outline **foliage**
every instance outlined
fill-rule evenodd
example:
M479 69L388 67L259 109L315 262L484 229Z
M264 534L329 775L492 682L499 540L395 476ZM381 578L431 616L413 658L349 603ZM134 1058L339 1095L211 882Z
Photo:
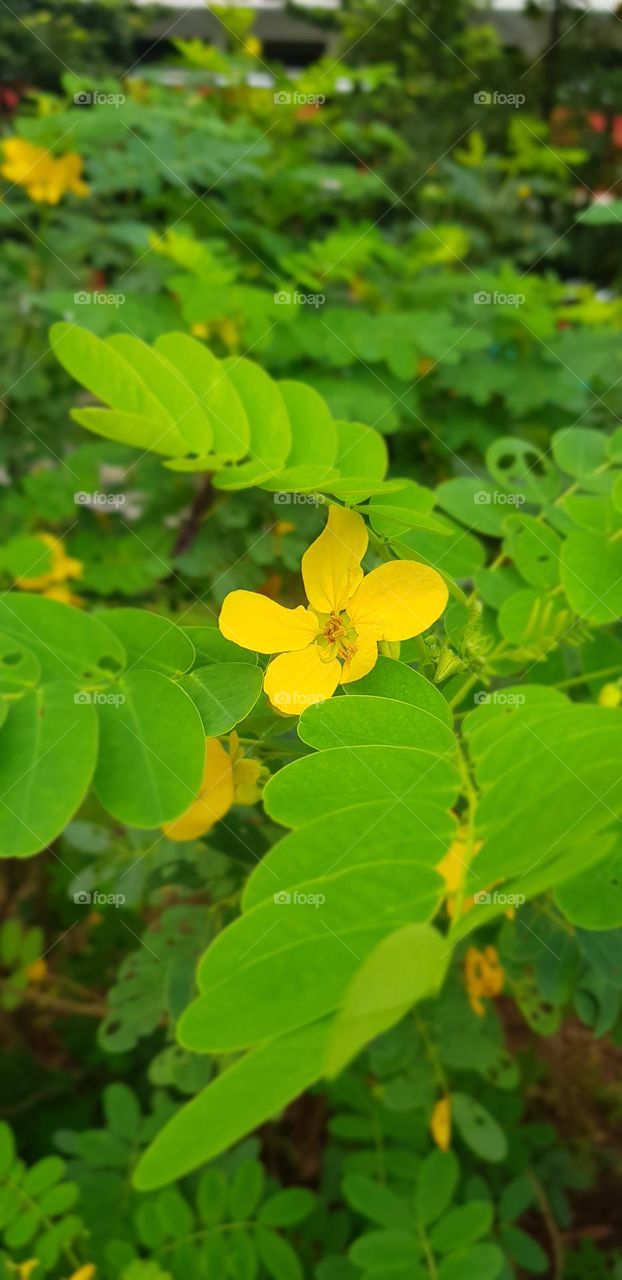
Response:
M592 198L616 177L616 154L594 143L593 112L607 105L607 138L615 139L614 74L583 73L569 29L557 65L533 66L473 17L471 3L411 10L362 1L340 13L341 50L295 76L267 64L247 10L220 11L227 50L177 38L164 63L132 71L122 10L93 11L92 63L81 60L82 14L64 5L31 16L31 30L56 22L53 52L73 69L60 76L17 35L10 56L30 59L30 90L2 140L3 413L0 533L0 841L4 921L0 927L0 1013L8 1049L0 1147L0 1276L61 1280L509 1280L531 1274L615 1280L622 1266L613 1205L619 1107L612 1088L622 1031L621 764L622 467L620 310L608 240L618 204ZM300 716L284 707L269 673L281 661L310 663ZM531 91L520 111L474 101L474 91L514 86L523 76ZM333 664L332 697L312 683Z

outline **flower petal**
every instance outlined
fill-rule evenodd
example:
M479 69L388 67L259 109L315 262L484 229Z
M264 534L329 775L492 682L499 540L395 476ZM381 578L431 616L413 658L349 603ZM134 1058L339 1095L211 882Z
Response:
M368 536L364 521L358 513L331 504L329 508L327 523L323 531L302 557L302 572L307 597L313 609L321 613L338 613L345 609L348 601L362 581L363 574L360 563L367 548Z
M319 630L318 621L312 611L301 606L291 609L286 608L265 596L244 590L237 590L230 593L223 602L219 620L220 631L228 639L248 649L268 654L293 651L305 648L313 641Z
M278 656L269 665L264 676L264 689L273 706L286 715L300 715L306 707L331 697L339 682L341 667L336 658L327 663L321 660L317 646L313 644L300 653L289 653Z
M357 652L351 660L344 663L341 678L343 684L361 679L365 675L372 670L376 663L378 655L377 641L373 635L360 635L357 647Z
M217 738L208 738L206 742L206 756L204 772L199 796L180 817L169 823L163 825L162 829L169 839L177 841L186 841L196 839L205 834L227 813L234 801L234 786L231 759Z
M348 614L355 628L372 630L378 640L399 641L418 635L432 625L441 614L447 602L448 590L442 577L433 569L417 562L396 560L381 565L365 577L348 607Z

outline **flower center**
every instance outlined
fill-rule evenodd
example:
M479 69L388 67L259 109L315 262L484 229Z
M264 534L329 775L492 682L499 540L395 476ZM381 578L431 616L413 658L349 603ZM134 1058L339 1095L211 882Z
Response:
M321 658L324 662L329 662L337 658L345 662L351 660L357 652L358 634L352 625L346 613L337 614L333 612L322 620L322 630L317 642Z

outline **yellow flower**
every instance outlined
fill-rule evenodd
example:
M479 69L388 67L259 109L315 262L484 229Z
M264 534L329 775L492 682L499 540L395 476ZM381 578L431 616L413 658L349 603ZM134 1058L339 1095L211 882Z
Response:
M199 794L186 811L179 818L163 825L162 829L169 840L184 841L194 840L205 834L228 812L234 801L234 791L232 765L230 757L218 739L209 737L206 741L206 752L203 778Z
M25 971L28 982L33 983L41 982L46 976L48 971L45 959L41 958L27 966Z
M261 55L263 47L261 40L254 36L250 36L246 40L243 47L245 52L252 57L258 57Z
M619 684L613 683L602 685L598 695L598 704L603 707L616 708L622 703L622 689Z
M67 579L81 577L83 566L81 561L67 556L62 541L49 534L42 533L37 535L38 540L51 552L51 566L46 572L38 576L20 578L15 581L15 586L22 590L39 592L49 598L72 604L82 604L80 598L73 595L65 584Z
M87 197L91 191L82 178L82 158L74 152L57 157L43 147L32 144L17 136L3 141L4 162L0 168L1 174L11 182L24 188L32 200L41 203L57 204L67 191L80 197Z
M485 1016L485 1007L482 1001L482 997L492 998L498 995L502 991L504 980L504 971L500 964L496 949L492 946L487 946L483 952L479 952L476 948L470 947L466 953L465 962L465 979L469 1001L474 1012L479 1016Z
M451 1119L451 1098L447 1095L437 1101L433 1110L430 1123L430 1130L435 1143L443 1152L450 1149L452 1128Z
M40 1267L39 1261L36 1259L31 1259L16 1265L15 1272L19 1280L30 1280L30 1278L35 1269Z
M190 330L191 334L197 338L206 339L209 337L210 330L208 324L197 322L191 325Z
M206 738L206 752L204 772L199 794L186 811L172 822L163 825L162 829L168 838L179 842L194 840L208 833L214 825L224 817L234 803L252 805L260 798L262 785L269 772L257 760L246 759L237 735L234 731L230 736L228 753L217 738Z
M310 607L286 608L262 595L243 590L232 591L223 602L219 623L222 634L240 646L266 654L279 654L269 663L264 678L264 689L273 706L288 715L299 715L306 707L332 696L339 684L360 679L371 670L377 661L379 641L401 641L421 633L442 614L448 595L444 581L435 570L413 561L386 562L364 577L360 563L367 549L368 533L360 514L331 504L325 529L302 557L302 575Z
M89 1263L81 1267L70 1276L68 1280L94 1280L96 1273L96 1269L94 1265Z

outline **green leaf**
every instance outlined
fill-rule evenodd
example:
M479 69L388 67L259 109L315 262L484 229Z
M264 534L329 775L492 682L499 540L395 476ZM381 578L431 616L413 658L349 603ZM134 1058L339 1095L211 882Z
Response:
M120 354L142 378L145 384L157 398L175 424L177 431L185 442L187 449L202 455L210 451L212 443L212 432L210 420L193 390L179 369L167 359L161 349L155 349L131 334L118 334L108 338L107 345Z
M175 332L163 335L156 340L155 348L177 368L194 393L210 420L213 437L213 447L216 453L235 461L245 456L248 450L250 435L249 419L241 399L231 381L226 375L223 365L203 344L186 334Z
M97 750L97 718L94 707L77 703L73 685L63 681L54 681L26 694L12 706L8 719L0 731L0 856L28 856L44 848L60 834L83 800L93 777Z
M257 1216L257 1221L262 1225L275 1228L282 1228L294 1226L305 1219L312 1211L316 1202L316 1198L310 1190L300 1187L289 1187L273 1194L260 1206Z
M452 713L444 696L434 685L421 674L400 661L380 656L371 672L359 680L345 686L346 694L357 696L366 695L394 699L400 702L407 702L435 716L450 727L453 721Z
M326 1030L324 1024L316 1024L279 1039L269 1041L237 1061L173 1116L140 1159L134 1175L134 1184L138 1190L150 1190L170 1183L218 1155L275 1114L320 1077Z
M179 684L192 700L198 710L206 736L218 736L229 731L249 714L259 697L262 686L262 672L258 667L250 664L220 662L197 668L179 680Z
M426 1273L416 1265L422 1258L421 1249L418 1241L412 1233L404 1230L384 1230L367 1233L355 1240L348 1252L349 1259L360 1267L367 1269L384 1267L389 1275L398 1267L408 1266L413 1280L417 1280Z
M291 450L292 439L289 419L285 403L276 383L257 365L248 360L236 357L223 361L223 367L242 403L250 423L251 433L249 448L252 460L218 472L214 480L215 486L226 489L233 489L255 483L260 483L282 468Z
M167 619L158 614L132 608L107 609L101 616L110 630L119 638L126 652L128 670L140 668L155 671L174 678L187 671L193 664L195 652L188 634Z
M124 1084L117 1082L108 1086L104 1093L104 1109L107 1122L113 1133L130 1141L135 1139L139 1130L141 1119L140 1109L135 1094Z
M487 1201L471 1201L452 1210L433 1227L429 1238L432 1249L444 1253L472 1244L490 1229L493 1218L492 1205Z
M197 1190L197 1206L201 1220L205 1226L210 1227L218 1225L224 1218L227 1200L227 1180L221 1169L212 1168L206 1170L201 1176Z
M433 1150L423 1161L418 1172L415 1190L415 1211L421 1222L426 1226L433 1222L443 1214L451 1202L457 1185L459 1174L459 1163L453 1151Z
M326 472L333 468L337 452L337 430L325 400L314 390L303 383L284 380L277 383L289 417L292 436L292 446L287 458L287 471L311 463Z
M35 687L39 680L41 671L39 662L35 656L26 646L7 635L0 634L0 694L10 696Z
M579 427L572 427L555 432L552 437L552 452L556 463L562 471L576 477L588 477L605 464L607 439L603 432Z
M52 350L65 370L104 403L124 412L152 419L165 430L172 427L173 418L149 387L138 370L108 342L102 340L80 326L64 323L53 324L50 333Z
M275 1280L303 1280L303 1272L301 1264L292 1248L284 1238L264 1227L257 1227L255 1234L255 1239L259 1256L269 1275Z
M381 802L371 802L319 817L290 833L274 844L250 875L243 892L242 905L245 911L266 899L272 899L275 892L290 889L318 874L318 849L329 849L325 870L338 865L340 869L386 860L391 863L397 847L403 859L410 858L417 864L435 865L444 855L455 837L455 819L446 807L427 799L418 802L416 811L406 805Z
M562 582L569 602L579 615L598 625L614 623L622 614L622 542L583 530L577 530L570 533L562 547Z
M495 484L488 481L464 477L447 480L439 485L436 492L437 502L439 506L468 528L487 535L502 536L505 518L515 512L516 504L511 501L512 496L500 491Z
M226 639L215 626L189 626L182 629L193 644L200 666L204 663L243 663L251 665L257 665L257 655Z
M369 954L352 979L330 1034L327 1046L326 1071L329 1076L337 1075L365 1044L400 1020L411 1006L435 993L442 982L449 958L446 941L436 930L427 925L408 924L381 941Z
M0 1122L0 1178L5 1178L10 1171L13 1165L15 1157L15 1146L12 1132L9 1126L4 1122Z
M373 1222L385 1227L401 1230L408 1230L411 1224L412 1216L408 1205L388 1187L367 1177L354 1174L346 1177L343 1182L343 1193L348 1204Z
M301 739L316 749L377 744L418 747L439 754L455 751L455 740L452 730L430 712L406 703L387 698L359 695L351 698L334 698L307 708L299 719L298 734Z
M192 803L199 791L205 763L205 738L199 714L187 694L165 676L157 672L137 670L130 672L119 681L111 698L118 699L98 705L100 725L100 751L94 783L95 790L103 806L116 818L130 825L145 828L158 826L177 817Z
M459 780L454 764L429 752L414 748L383 746L361 746L329 749L303 758L286 766L269 780L264 793L264 804L268 814L283 825L297 826L316 817L365 802L382 799L387 805L404 803L416 811L420 788L426 799L433 796L438 803L450 806L459 786Z
M75 676L80 684L91 686L96 682L106 683L125 666L126 656L122 644L101 620L83 611L44 597L24 595L17 592L0 595L0 632L28 648L38 661L44 678L65 680Z
M451 1095L452 1117L458 1132L469 1149L481 1158L492 1163L497 1163L505 1158L507 1151L507 1142L502 1129L487 1109L474 1099L464 1093L458 1092Z
M554 588L560 579L560 555L562 540L556 533L541 521L526 515L517 515L508 517L506 523L507 537L505 547L523 578L532 586L540 588Z
M230 1215L233 1221L242 1221L252 1218L263 1193L265 1176L263 1166L259 1161L249 1160L243 1162L235 1171L231 1184L229 1196Z
M622 927L622 848L614 850L595 866L557 887L555 894L555 900L560 910L572 923L591 930L607 930Z
M438 1269L438 1280L495 1280L501 1273L504 1262L503 1252L494 1244L481 1244L449 1254L442 1260Z
M239 918L215 939L200 963L197 977L201 994L183 1014L177 1031L184 1047L200 1052L218 1052L241 1048L312 1021L337 1007L358 964L381 938L408 920L425 920L434 913L440 897L440 878L427 867L414 868L411 862L392 861L341 870L303 883L292 893L279 893Z

